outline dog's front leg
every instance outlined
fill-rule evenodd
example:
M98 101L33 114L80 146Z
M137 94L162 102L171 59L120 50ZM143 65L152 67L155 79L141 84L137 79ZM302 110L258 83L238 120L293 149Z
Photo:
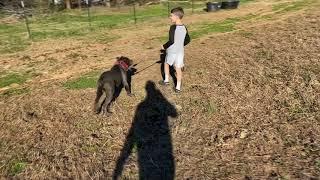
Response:
M123 69L119 70L121 71L122 81L123 84L128 96L132 96L131 91L131 89L128 83L127 78L127 74Z

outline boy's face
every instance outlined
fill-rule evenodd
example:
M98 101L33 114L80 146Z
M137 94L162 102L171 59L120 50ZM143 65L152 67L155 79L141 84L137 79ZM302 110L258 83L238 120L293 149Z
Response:
M176 21L180 18L178 16L172 13L170 15L170 19L172 23L176 23Z

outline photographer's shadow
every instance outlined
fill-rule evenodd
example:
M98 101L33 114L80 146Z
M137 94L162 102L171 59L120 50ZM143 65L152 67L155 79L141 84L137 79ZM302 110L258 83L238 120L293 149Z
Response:
M126 161L132 152L134 147L136 148L138 156L139 175L139 179L166 180L170 180L174 179L175 171L175 167L172 144L171 136L168 124L169 116L173 117L177 117L177 112L174 106L167 101L167 100L155 86L154 82L148 81L146 85L147 96L138 106L135 113L135 116L125 142L119 158L117 160L116 166L113 173L113 179L118 179L121 175Z

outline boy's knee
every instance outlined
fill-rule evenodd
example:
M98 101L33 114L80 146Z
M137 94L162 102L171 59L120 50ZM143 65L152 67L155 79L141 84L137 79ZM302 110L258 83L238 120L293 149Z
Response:
M175 67L175 70L178 72L182 72L181 69L183 69L179 67Z

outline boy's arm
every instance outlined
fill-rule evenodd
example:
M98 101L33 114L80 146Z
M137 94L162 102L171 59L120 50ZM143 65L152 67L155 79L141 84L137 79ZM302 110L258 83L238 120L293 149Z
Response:
M184 42L184 46L185 46L190 43L191 40L189 35L188 32L187 27L186 29L186 34Z
M166 49L170 47L174 42L174 37L176 26L177 25L172 25L171 27L170 25L169 36L169 41L163 45L163 48Z

